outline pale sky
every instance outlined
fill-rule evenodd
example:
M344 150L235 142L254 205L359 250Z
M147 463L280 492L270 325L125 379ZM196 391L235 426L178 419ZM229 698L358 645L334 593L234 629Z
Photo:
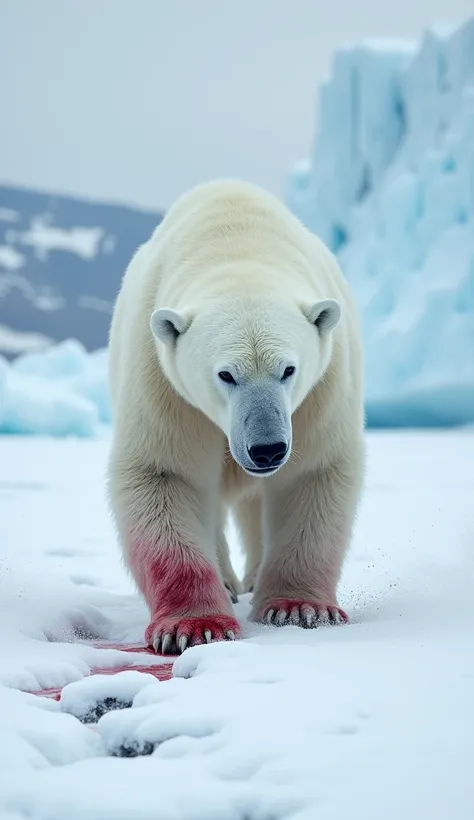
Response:
M474 12L472 0L203 0L0 0L0 181L161 209L167 207L178 194L197 182L221 175L247 178L281 195L291 163L308 155L314 133L317 86L328 70L335 45L368 37L419 37L429 22L459 22Z

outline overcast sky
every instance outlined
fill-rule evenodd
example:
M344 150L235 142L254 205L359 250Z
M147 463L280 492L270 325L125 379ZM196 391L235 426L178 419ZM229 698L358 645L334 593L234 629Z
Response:
M317 85L329 69L331 52L339 42L373 36L418 38L429 21L460 21L474 11L473 0L199 0L0 0L0 181L137 204L155 209L166 208L179 193L199 181L220 175L248 178L280 194L292 162L307 155L314 129Z

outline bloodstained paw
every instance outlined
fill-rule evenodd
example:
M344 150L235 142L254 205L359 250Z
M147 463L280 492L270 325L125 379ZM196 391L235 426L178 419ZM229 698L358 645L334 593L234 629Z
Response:
M267 624L271 624L276 626L293 625L308 629L326 626L343 624L349 621L347 614L339 607L314 601L279 598L271 601L263 610L262 615L256 619Z
M196 617L158 617L152 620L145 633L145 642L157 652L165 655L180 654L188 647L208 643L220 641L233 641L241 636L240 625L234 617L226 615L211 615Z

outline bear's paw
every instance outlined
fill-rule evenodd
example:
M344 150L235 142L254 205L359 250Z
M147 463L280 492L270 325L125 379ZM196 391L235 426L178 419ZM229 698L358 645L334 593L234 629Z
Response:
M146 629L145 638L147 645L153 647L156 653L167 654L180 654L188 647L212 642L228 640L235 640L241 636L240 625L234 617L226 615L210 615L195 617L155 617Z

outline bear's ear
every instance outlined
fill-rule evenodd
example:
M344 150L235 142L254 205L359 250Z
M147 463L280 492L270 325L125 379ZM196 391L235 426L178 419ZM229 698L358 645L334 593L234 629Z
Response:
M174 344L180 335L186 331L190 323L188 319L181 314L169 308L161 308L155 310L151 316L150 321L150 325L152 332L156 339L167 345Z
M334 299L324 299L313 304L305 313L309 321L316 326L321 335L333 330L337 325L341 318L341 307L338 301Z

